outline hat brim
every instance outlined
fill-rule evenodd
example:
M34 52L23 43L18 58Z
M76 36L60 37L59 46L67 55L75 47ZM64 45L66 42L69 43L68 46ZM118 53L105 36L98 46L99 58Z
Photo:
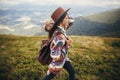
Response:
M55 29L61 19L70 9L71 8L67 9L65 12L64 11L58 19L57 19L52 28L52 30L56 30Z

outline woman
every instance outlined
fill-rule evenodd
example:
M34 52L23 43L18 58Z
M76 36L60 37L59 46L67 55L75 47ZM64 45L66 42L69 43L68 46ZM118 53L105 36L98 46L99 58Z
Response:
M53 13L51 17L53 21L50 21L49 24L50 25L52 26L48 28L47 23L45 26L45 30L49 32L49 38L50 38L54 35L56 35L52 41L50 45L51 52L50 55L52 57L52 61L49 65L49 70L47 71L47 75L41 80L50 80L54 78L62 69L63 67L69 74L69 80L75 80L75 71L68 57L67 56L70 43L70 41L66 34L66 30L70 27L70 18L68 14L67 13L69 9L66 10L66 11L62 8L60 7L56 9Z

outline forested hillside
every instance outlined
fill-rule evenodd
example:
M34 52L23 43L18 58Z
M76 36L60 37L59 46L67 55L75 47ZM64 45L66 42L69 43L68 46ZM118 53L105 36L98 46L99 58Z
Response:
M108 11L104 12L91 15L82 17L79 17L75 18L75 22L68 31L68 34L73 35L83 35L94 36L98 36L113 37L120 37L120 15L119 17L120 12L120 8L116 9L115 9Z

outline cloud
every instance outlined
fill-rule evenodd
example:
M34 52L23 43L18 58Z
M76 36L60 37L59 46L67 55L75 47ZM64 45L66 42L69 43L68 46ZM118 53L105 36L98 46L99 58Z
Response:
M96 6L100 6L115 5L120 5L120 0L103 0L105 1L101 0L1 0L0 2L2 3L14 5L19 4L25 3L29 4L33 4L37 5L35 4L42 5L80 5L89 6L87 5Z
M39 12L34 12L34 15L39 16L42 14Z
M23 23L26 24L31 20L31 17L27 16L22 16L22 17L16 20L17 21L25 22Z
M0 24L0 29L5 29L10 31L13 32L16 30L14 29L12 29L7 26L1 25Z
M30 25L26 25L26 26L22 28L24 29L32 29L33 27L37 27L37 25L31 24Z
M51 0L55 2L53 3L59 4L63 4L76 5L89 6L101 6L114 5L120 5L120 0L103 0L105 1L101 0Z
M14 0L1 0L0 3L5 4L12 5L16 5L21 3L22 2L18 2Z
M6 7L7 8L0 8L0 10L5 10L3 11L10 9Z

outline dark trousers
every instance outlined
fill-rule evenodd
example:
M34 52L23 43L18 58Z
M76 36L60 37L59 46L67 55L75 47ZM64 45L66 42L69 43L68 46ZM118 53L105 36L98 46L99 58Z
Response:
M75 71L73 67L70 62L71 61L66 61L63 67L69 74L69 80L75 80ZM50 80L56 76L55 74L50 73L50 74L45 76L42 80Z

